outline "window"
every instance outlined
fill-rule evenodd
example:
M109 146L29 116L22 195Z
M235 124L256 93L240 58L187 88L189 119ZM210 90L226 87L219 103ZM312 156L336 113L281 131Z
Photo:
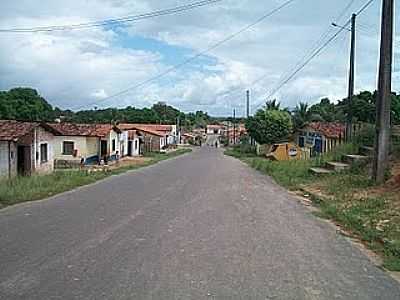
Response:
M63 155L73 155L74 149L74 142L68 141L64 141L63 144Z
M138 142L139 141L135 140L135 150L137 150L138 146Z
M114 138L112 141L112 151L115 151L116 147L116 143Z
M40 159L41 163L47 162L48 160L48 145L46 142L45 144L41 144L40 147Z

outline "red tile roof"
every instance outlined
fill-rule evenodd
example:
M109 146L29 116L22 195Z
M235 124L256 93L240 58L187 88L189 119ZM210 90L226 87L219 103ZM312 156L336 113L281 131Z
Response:
M150 134L163 137L166 136L167 132L169 132L173 129L171 125L153 124L136 124L122 123L124 124L119 124L118 126L121 130L125 130L134 129L141 131L146 132Z
M339 136L344 136L345 132L345 128L346 128L344 124L332 122L329 123L325 122L314 122L307 125L311 128L311 129L320 133L327 137L334 138L339 138Z
M20 138L30 133L35 128L40 126L53 133L54 134L58 134L58 132L52 128L50 128L47 124L38 122L28 122L12 120L0 120L0 140L7 141L16 141Z
M114 125L108 124L79 124L60 122L62 123L56 123L48 124L53 128L60 132L60 135L71 136L85 136L104 137L112 130L120 131Z

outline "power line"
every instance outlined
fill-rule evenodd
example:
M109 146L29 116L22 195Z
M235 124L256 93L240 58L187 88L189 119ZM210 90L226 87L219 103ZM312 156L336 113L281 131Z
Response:
M36 27L18 28L0 29L0 33L24 33L47 32L55 31L76 30L111 25L128 23L137 21L161 16L174 14L190 10L222 1L223 0L203 0L184 5L162 10L159 10L142 14L137 15L133 15L117 18L89 22L77 24L64 25L42 26Z
M164 76L181 67L206 54L215 49L221 45L231 40L240 34L248 30L281 10L296 0L288 0L282 4L259 18L255 21L245 26L238 31L217 42L206 49L183 61L183 62L173 66L155 76L148 79L144 81L127 88L126 89L107 97L94 102L77 107L74 109L79 109L100 103L116 97L138 88L147 84Z
M322 33L318 40L314 43L312 47L310 47L308 51L306 51L303 57L299 60L295 66L280 77L281 78L283 78L293 70L297 67L310 55L317 49L322 41L327 37L331 30L331 25L330 23L327 29L324 33ZM342 19L346 12L349 10L356 0L350 0L349 2L338 15L333 19L337 22L338 22ZM267 72L250 83L249 87L253 86L257 83L263 80L271 74ZM224 94L223 97L227 97L229 95L236 94L240 91L242 91L242 87L238 87Z
M348 20L338 31L311 55L308 59L292 72L290 76L288 77L282 82L274 89L270 92L266 98L268 99L271 97L290 81L292 79L316 57L324 50L324 48L328 46L340 33L346 29L346 26L350 24L350 20ZM363 6L361 8L357 13L356 15L360 14L364 11L372 4L374 0L370 0ZM260 106L258 104L257 108Z
M361 14L361 13L369 7L374 1L375 0L371 0L367 2L356 14L357 15Z

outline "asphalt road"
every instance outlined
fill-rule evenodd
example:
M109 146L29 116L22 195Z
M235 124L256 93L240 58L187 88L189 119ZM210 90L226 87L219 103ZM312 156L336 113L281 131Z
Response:
M199 151L143 169L107 179L99 183L43 201L20 205L0 211L0 299L261 299L400 299L400 285L373 264L355 247L325 222L318 219L284 190L276 185L269 179L232 158L223 156L220 149L205 147Z

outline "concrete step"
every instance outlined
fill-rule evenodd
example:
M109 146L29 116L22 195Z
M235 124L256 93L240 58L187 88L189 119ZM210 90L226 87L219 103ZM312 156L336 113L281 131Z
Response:
M371 159L369 156L361 155L357 155L352 154L348 155L344 155L342 159L343 159L343 161L350 164L359 165L363 165L367 164L370 160Z
M333 161L334 162L327 162L326 164L326 168L333 171L338 172L344 171L350 169L350 164L345 163L341 162L337 162Z
M361 147L360 148L360 154L366 156L373 157L374 155L374 149L373 147L363 146Z
M333 173L333 171L325 168L314 167L316 168L310 168L309 171L314 175L322 175L329 174Z

